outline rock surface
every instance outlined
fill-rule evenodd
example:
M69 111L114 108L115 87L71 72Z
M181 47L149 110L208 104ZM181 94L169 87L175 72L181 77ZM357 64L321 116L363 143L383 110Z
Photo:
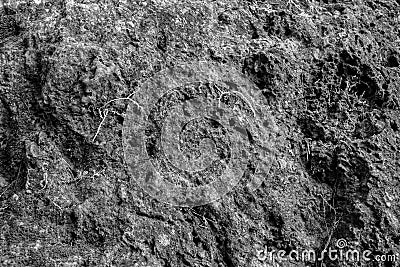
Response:
M3 1L0 6L0 266L267 266L268 261L261 260L258 251L266 246L271 250L300 251L312 249L319 253L346 240L346 249L369 250L372 256L397 255L397 261L365 262L366 266L398 266L400 249L400 151L400 2L395 0L337 1L227 1L192 1L56 0L21 1ZM217 202L194 208L175 207L158 202L133 183L125 164L122 131L130 96L145 82L161 71L176 66L178 62L200 62L230 65L255 85L259 98L274 119L276 160L268 176L257 190L251 191L240 185ZM321 261L282 262L279 266L355 266L353 262L325 259Z

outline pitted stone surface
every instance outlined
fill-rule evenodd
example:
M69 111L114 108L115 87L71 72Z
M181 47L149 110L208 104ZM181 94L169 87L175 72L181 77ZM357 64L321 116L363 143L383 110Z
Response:
M266 177L273 160L273 136L263 125L268 115L254 99L251 94L254 89L241 75L228 67L215 66L199 63L166 70L153 77L135 93L133 103L128 109L124 125L124 142L126 161L134 181L152 196L163 202L179 206L200 206L217 200L233 189L243 177L250 164L257 166L257 173L253 173L252 181L247 184L253 189Z

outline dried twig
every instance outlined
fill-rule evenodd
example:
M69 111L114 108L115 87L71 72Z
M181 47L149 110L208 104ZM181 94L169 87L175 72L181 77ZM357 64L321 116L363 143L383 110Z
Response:
M135 100L131 98L134 94L134 92L126 97L113 99L104 104L99 110L100 115L102 119L98 127L95 135L92 140L92 142L94 142L98 135L102 127L109 112L116 113L114 114L120 115L122 115L118 113L113 111L111 111L107 108L104 108L108 105L116 101L125 100L131 101L132 102L139 106L139 105ZM102 111L103 110L105 111Z
M108 109L105 109L103 114L100 110L100 114L102 118L102 120L99 125L97 129L96 133L92 140L92 142L94 142L98 135L102 126L104 123L109 111Z

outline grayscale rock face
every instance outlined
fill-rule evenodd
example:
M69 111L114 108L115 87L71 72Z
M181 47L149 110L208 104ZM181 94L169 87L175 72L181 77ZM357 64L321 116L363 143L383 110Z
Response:
M400 140L399 1L313 1L148 0L144 1L105 0L6 0L0 2L0 266L252 266L398 266L400 241L399 206ZM333 250L340 252L341 259L329 254Z
M141 187L156 199L174 206L189 207L202 206L219 200L241 182L247 184L248 190L255 190L265 179L269 179L269 172L275 160L276 129L271 129L269 123L274 120L266 108L258 101L259 93L255 86L234 69L226 65L215 65L199 62L188 64L182 64L159 73L141 86L130 99L130 106L125 114L123 137L126 162L133 182ZM246 182L245 173L250 174Z
M8 178L7 180L6 178L7 172L4 168L9 164L5 163L7 162L8 142L10 135L8 130L9 128L9 116L8 112L3 103L0 103L0 149L1 169L2 169L0 173L0 188L2 189L6 188L9 184Z

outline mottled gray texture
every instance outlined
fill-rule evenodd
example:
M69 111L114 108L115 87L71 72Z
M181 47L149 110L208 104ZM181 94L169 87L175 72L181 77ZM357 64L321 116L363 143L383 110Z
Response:
M329 246L334 247L337 239L346 238L350 248L368 249L376 253L400 253L400 186L400 139L399 2L394 0L336 1L240 1L193 1L43 0L39 1L10 1L9 7L1 10L2 15L12 16L20 31L6 31L7 37L0 40L0 78L1 118L6 117L7 124L1 122L2 144L0 170L8 186L0 191L0 266L264 266L264 262L257 259L257 249L265 245L274 250L313 249L320 251ZM230 67L236 71L222 74L225 81L234 80L238 71L256 89L247 92L269 115L260 125L274 135L275 162L267 179L252 192L242 183L218 201L201 207L189 208L172 207L155 200L133 183L124 158L122 131L130 97L159 72L195 62ZM185 73L214 80L221 76L213 71ZM324 266L320 263L286 262L280 266ZM171 71L157 86L168 84L168 78L181 73ZM326 266L352 266L352 264L325 261ZM375 261L365 266L380 266ZM387 261L386 266L398 266Z

